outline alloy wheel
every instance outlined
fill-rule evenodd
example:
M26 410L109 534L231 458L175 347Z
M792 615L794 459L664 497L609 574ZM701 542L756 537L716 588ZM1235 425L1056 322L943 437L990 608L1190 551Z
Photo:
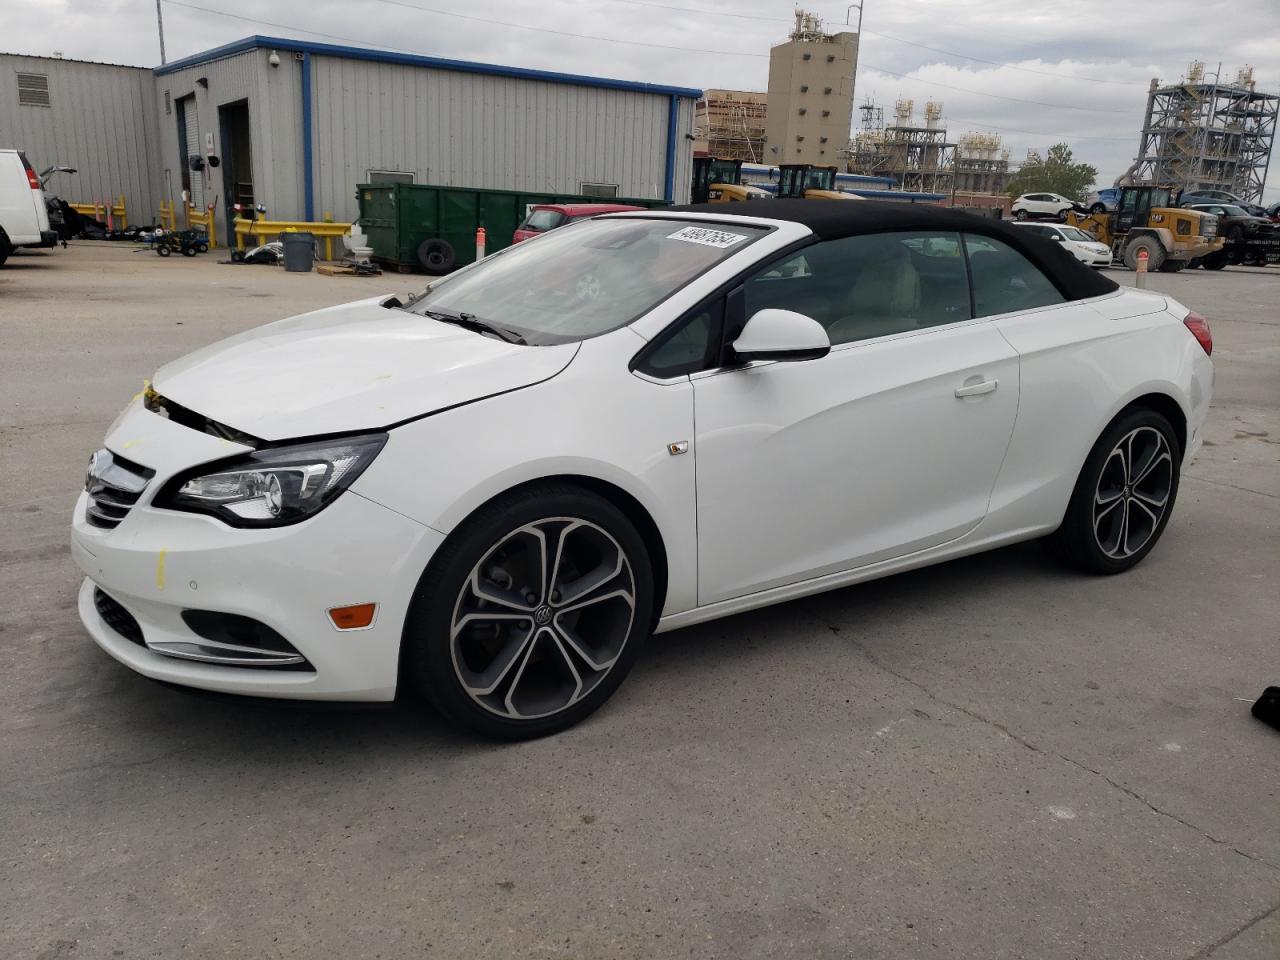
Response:
M616 539L600 526L577 517L553 517L523 525L505 536L472 568L455 602L450 633L450 654L457 679L467 694L488 712L510 719L529 720L564 712L586 697L608 674L623 652L635 622L636 588L631 563Z
M1103 465L1094 494L1093 521L1094 535L1099 548L1109 559L1122 560L1140 552L1157 532L1168 508L1173 481L1174 464L1168 440L1160 430L1150 426L1141 426L1127 433L1112 450Z

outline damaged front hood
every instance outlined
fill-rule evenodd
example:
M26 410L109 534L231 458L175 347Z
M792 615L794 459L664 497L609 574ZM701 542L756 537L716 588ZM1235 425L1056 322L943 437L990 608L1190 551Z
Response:
M257 328L206 347L160 368L153 381L155 392L197 414L261 439L272 440L384 427L440 410L550 379L566 367L577 351L578 344L533 347L516 345L449 324L382 305L390 298L384 296L307 313Z

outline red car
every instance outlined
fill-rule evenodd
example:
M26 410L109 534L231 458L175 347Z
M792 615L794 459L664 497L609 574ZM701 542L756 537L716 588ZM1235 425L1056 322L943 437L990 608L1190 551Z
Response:
M609 213L641 210L645 208L632 205L601 203L597 204L570 203L532 205L524 222L519 225L513 235L512 243L517 243L575 221Z

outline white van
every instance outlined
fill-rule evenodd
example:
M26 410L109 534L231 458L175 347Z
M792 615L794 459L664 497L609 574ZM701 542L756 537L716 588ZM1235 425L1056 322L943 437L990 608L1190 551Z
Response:
M0 149L0 266L4 263L14 248L20 246L53 246L57 239L56 233L50 229L44 194L38 176L22 152L14 149Z

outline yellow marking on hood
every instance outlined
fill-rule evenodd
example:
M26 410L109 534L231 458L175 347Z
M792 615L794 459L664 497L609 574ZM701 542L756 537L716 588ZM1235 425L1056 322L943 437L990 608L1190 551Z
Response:
M144 441L140 439L131 439L126 441L121 445L123 449L129 449L141 445Z
M388 380L393 378L393 374L389 373L384 373L371 378L375 381L382 380Z
M142 382L142 390L133 396L129 402L131 404L144 397L149 393L153 392L151 386L151 381L145 378Z
M156 566L156 585L158 590L163 590L165 585L165 565L167 549L163 548L158 552Z

